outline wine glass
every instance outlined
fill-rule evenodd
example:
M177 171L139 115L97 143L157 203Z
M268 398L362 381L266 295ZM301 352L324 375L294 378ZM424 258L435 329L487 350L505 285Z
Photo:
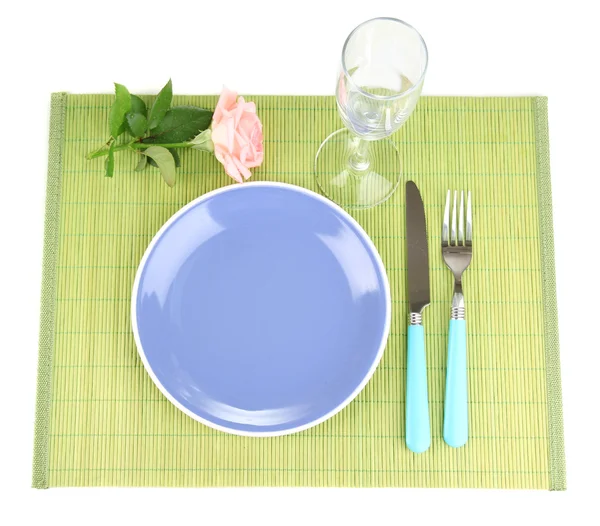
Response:
M331 134L320 146L315 159L314 171L319 187L326 196L345 208L367 208L381 203L390 197L397 187L401 177L401 161L398 150L388 137L402 126L414 110L420 96L428 61L428 54L425 42L417 30L403 21L392 18L375 18L362 23L349 34L342 51L341 65L336 92L337 108L343 122L346 127Z

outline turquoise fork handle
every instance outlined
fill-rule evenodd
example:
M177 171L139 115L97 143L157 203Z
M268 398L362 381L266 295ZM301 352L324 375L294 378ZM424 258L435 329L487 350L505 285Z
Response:
M449 326L448 351L443 434L445 442L452 447L462 447L468 440L468 400L466 322L464 319L452 319Z
M407 346L408 350L407 363L406 423L406 443L408 448L415 453L420 453L425 451L429 448L431 440L430 435L430 425L428 405L427 373L425 351L425 340L424 327L420 325L409 325Z

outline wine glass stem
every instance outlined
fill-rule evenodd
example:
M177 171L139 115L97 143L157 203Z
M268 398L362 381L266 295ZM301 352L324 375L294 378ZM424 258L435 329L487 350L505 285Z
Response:
M360 176L360 172L366 172L369 168L370 164L369 153L369 142L359 137L355 137L352 142L352 152L349 157L348 163L354 172L359 172L356 174Z

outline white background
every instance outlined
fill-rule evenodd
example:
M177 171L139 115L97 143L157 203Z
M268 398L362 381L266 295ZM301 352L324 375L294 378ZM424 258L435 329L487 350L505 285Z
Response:
M581 522L597 524L599 413L598 264L593 255L600 241L600 134L599 31L592 10L597 1L476 1L282 0L271 5L257 0L143 1L56 1L3 3L0 26L2 80L0 84L0 354L0 459L0 521L6 524L25 524L32 520L61 524L163 524L169 522L243 524L389 524L409 521L424 524L522 524L540 522L556 524L587 515ZM428 44L431 59L423 93L441 95L549 95L551 153L568 479L568 492L460 490L254 489L60 489L41 491L30 489L49 109L50 92L111 92L113 80L125 84L132 92L154 93L172 76L176 93L217 93L224 83L243 94L332 94L340 49L348 32L359 23L375 16L400 17L419 29Z

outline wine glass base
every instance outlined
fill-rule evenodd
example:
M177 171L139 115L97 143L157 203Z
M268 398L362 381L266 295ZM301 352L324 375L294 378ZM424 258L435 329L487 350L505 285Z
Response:
M357 137L345 128L331 134L321 145L315 158L314 171L316 179L320 189L324 195L344 208L356 209L373 207L386 201L395 191L399 183L401 175L401 165L399 153L394 144L388 139L369 141L368 158L367 163L357 163L352 161L357 150Z

